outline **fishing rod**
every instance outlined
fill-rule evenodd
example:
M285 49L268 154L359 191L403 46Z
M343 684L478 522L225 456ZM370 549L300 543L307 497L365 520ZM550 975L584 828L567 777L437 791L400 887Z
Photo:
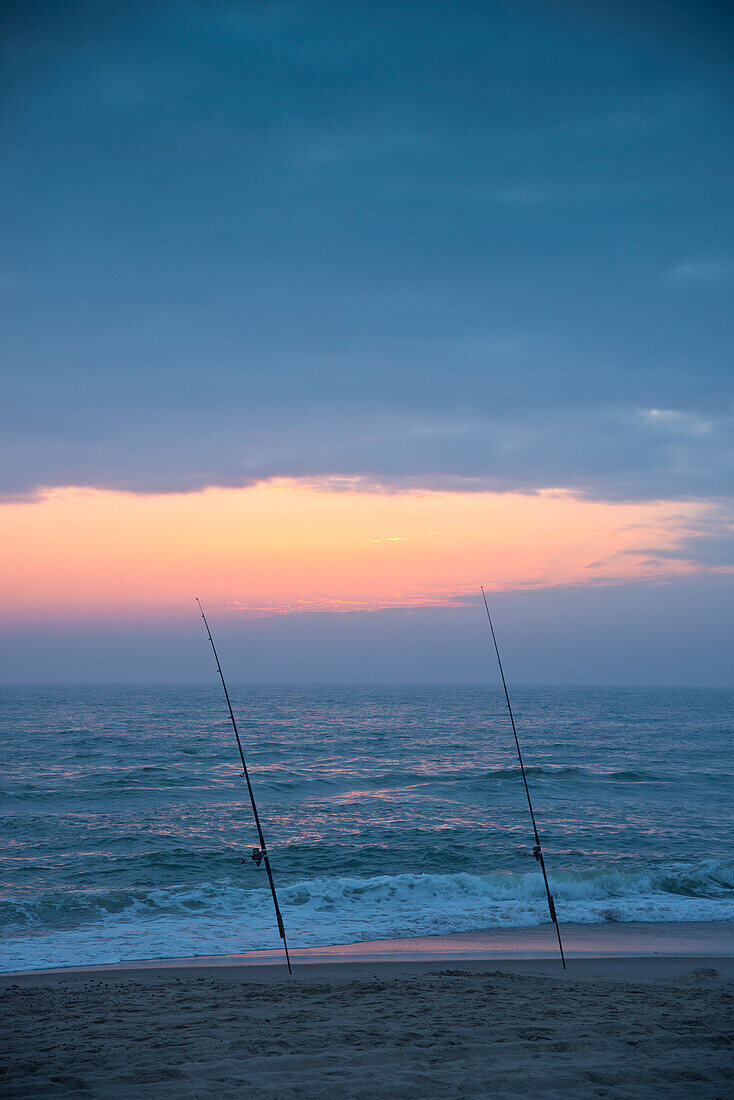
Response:
M539 862L543 877L547 898L549 912L556 931L563 969L566 965L559 924L556 913L553 897L551 893L544 860L541 843L537 827L518 736L499 650L487 599L483 586L480 586L497 658L513 733L532 824L535 841L533 852L535 859Z
M198 597L196 599L214 655L225 696L243 768L243 776L245 777L259 839L260 847L252 850L251 857L257 867L264 863L268 878L274 906L280 938L282 938L289 974L293 974L291 965L283 922L279 906L267 850L241 742L229 695L209 625Z

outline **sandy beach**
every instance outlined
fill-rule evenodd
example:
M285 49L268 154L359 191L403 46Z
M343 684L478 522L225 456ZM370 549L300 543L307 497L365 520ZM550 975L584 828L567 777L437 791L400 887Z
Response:
M298 959L293 977L273 960L192 960L4 976L2 980L2 1094L9 1097L88 1096L113 1097L344 1097L595 1096L726 1096L734 1084L734 1061L731 1056L734 997L734 961L722 939L722 954L575 955L573 947L566 972L553 957L496 957L379 959L386 952L361 945L348 962L343 947L339 961ZM712 928L702 930L697 942L707 944Z

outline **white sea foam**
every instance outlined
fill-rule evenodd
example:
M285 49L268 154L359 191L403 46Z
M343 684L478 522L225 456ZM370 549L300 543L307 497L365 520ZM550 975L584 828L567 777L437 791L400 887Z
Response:
M229 878L191 889L152 890L129 899L121 909L104 894L75 895L80 914L87 918L75 927L52 930L48 928L50 899L43 900L41 912L26 904L17 906L12 922L0 951L0 967L5 970L117 962L129 959L223 954L278 946L268 890L245 890ZM318 878L282 886L279 894L290 941L294 947L497 928L526 927L545 923L548 917L542 878L536 871L523 874L402 874L393 876ZM568 923L698 921L734 921L734 861L708 861L660 866L641 872L606 870L553 877L552 884L560 919Z

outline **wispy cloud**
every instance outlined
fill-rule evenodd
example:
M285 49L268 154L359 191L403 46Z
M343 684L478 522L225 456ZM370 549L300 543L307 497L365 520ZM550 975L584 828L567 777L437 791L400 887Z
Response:
M713 421L682 410L658 408L641 410L640 414L643 420L656 427L683 434L704 435L712 431Z
M734 260L723 258L712 258L686 261L676 265L668 272L667 277L669 281L681 284L701 287L729 282L734 278Z

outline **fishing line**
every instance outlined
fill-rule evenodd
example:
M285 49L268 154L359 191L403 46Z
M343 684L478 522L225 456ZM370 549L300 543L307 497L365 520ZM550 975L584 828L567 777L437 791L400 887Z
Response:
M254 818L260 843L260 847L252 851L251 856L257 867L263 862L267 873L275 911L279 934L283 943L289 975L292 971L284 927L279 905L267 850L241 742L229 695L210 628L199 599L196 599L214 655L217 668L224 692L231 721L233 727L246 781Z
M555 926L563 969L566 969L565 959L559 925L546 871L542 848L535 817L513 713L497 641L486 595L482 585L481 590L499 667L502 682L517 752L534 834L535 842L533 854L540 865L545 886L549 911L552 920Z

